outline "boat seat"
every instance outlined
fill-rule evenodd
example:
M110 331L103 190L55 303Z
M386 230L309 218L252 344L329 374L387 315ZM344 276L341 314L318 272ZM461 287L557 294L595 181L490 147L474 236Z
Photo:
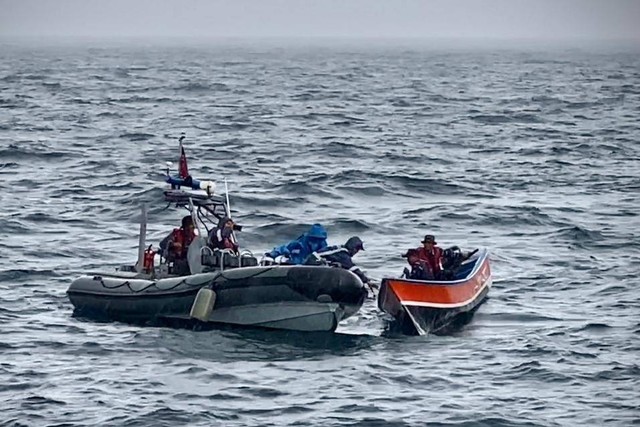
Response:
M241 254L240 259L242 268L243 267L254 266L258 266L259 263L257 258L249 254Z
M258 266L258 260L250 254L244 253L240 255L236 255L228 250L221 250L217 249L213 250L209 248L204 248L201 252L201 259L202 265L216 269L239 268L237 267Z
M238 257L229 251L222 251L217 249L213 250L206 248L201 252L202 264L209 267L213 267L219 269L222 267L225 268L231 268L238 267L239 265Z

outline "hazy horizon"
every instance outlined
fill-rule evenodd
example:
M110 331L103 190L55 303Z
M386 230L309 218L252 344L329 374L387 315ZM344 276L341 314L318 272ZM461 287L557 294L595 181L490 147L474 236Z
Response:
M613 42L640 43L640 1L624 0L609 2L594 0L549 0L529 1L507 0L466 1L364 0L329 0L318 2L287 0L247 0L235 2L192 0L181 2L170 0L140 0L132 2L117 0L105 2L74 0L43 1L35 0L12 1L0 0L0 41L23 39L48 41L62 39L114 40L137 39L217 41L232 40L288 40L292 41L335 40L380 40L478 42L518 42L532 43L577 42Z

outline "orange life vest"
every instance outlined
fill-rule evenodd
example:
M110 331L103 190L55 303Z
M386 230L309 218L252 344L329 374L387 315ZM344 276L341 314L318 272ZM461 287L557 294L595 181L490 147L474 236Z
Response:
M418 248L418 258L426 262L430 268L434 276L438 275L442 270L442 264L443 252L440 247L434 246L432 251L428 252L425 247Z
M186 258L188 248L195 236L193 234L185 236L185 232L182 228L178 228L173 230L171 239L172 247L172 251L177 259L181 259Z

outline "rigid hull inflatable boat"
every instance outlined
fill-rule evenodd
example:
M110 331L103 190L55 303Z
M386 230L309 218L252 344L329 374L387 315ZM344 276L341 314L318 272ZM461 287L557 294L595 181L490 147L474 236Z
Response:
M180 176L170 176L168 170L166 181L172 188L164 192L164 198L168 205L184 208L188 211L197 230L196 236L190 244L183 265L175 265L161 257L158 265L150 246L146 251L146 207L142 209L137 263L132 266L125 266L112 273L88 273L74 280L67 291L75 315L100 319L145 323L220 323L306 331L334 331L340 321L355 314L361 307L367 294L364 284L356 275L344 269L327 266L259 265L257 260L248 250L238 254L228 250L211 249L207 244L207 237L213 226L223 217L231 217L228 194L226 198L213 194L214 183L207 181L197 181L188 175L184 151L181 145Z

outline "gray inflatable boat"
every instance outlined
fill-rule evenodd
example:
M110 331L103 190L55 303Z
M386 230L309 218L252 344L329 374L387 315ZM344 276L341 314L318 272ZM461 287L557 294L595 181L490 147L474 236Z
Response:
M228 251L211 250L207 245L206 238L216 223L225 216L231 218L228 197L212 194L214 184L189 178L171 177L167 169L167 181L172 187L163 193L167 204L189 210L198 231L197 236L189 246L185 268L173 268L167 262L156 265L152 257L150 267L145 270L146 208L142 208L137 263L112 273L89 273L74 280L66 292L74 308L74 315L99 319L141 323L200 324L219 323L305 331L334 331L341 321L355 314L363 304L367 291L359 278L349 271L337 267L279 265L259 266L257 260L247 251L238 255Z
M359 278L349 271L337 267L284 265L258 266L255 258L244 256L235 257L227 253L216 253L213 258L221 261L192 266L191 270L199 273L182 276L169 276L162 278L153 278L147 273L120 271L108 274L95 273L82 276L73 281L67 292L69 298L75 309L73 315L103 320L114 320L138 323L219 323L305 331L334 331L341 321L355 314L361 307L368 293ZM190 247L189 252L201 252L196 241Z

